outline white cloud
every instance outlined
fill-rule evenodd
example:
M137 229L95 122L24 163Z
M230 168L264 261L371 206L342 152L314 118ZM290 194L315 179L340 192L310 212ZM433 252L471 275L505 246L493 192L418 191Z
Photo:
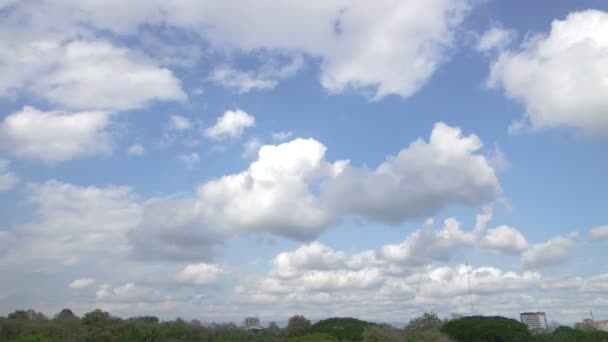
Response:
M348 167L327 186L327 195L330 203L336 211L358 215L383 222L398 223L408 219L432 216L448 204L457 203L469 205L481 205L492 201L501 191L499 183L494 170L486 157L478 152L482 146L481 140L475 135L463 136L459 128L451 127L443 123L436 123L428 143L419 139L400 151L396 156L391 156L373 171Z
M450 256L456 251L463 247L472 245L476 238L474 234L465 232L460 229L460 223L454 219L447 219L444 224L444 228L440 230L436 230L433 226L433 221L429 220L418 230L412 233L409 237L399 244L395 245L386 245L381 250L381 256L387 260L406 266L414 266L421 265L435 261L448 261Z
M493 64L488 82L491 86L503 88L506 95L525 104L529 121L533 128L571 127L586 133L603 137L608 130L608 99L605 95L608 91L608 83L605 82L608 72L605 67L608 61L608 13L596 10L588 10L569 14L565 20L553 20L550 33L531 36L516 50L504 51Z
M95 282L95 280L91 278L82 278L84 279L79 279L72 281L69 285L70 288L75 289L81 289L87 287L91 285Z
M500 26L492 26L480 36L476 48L476 49L481 52L487 53L491 51L502 51L506 46L512 42L515 37L515 31L504 28Z
M303 67L303 58L297 54L290 63L279 66L269 63L263 66L258 71L243 71L237 70L230 66L226 65L221 65L217 67L211 72L210 79L215 82L227 88L231 88L241 94L254 90L263 90L274 89L281 80L292 76Z
M96 292L96 297L97 301L102 302L132 303L149 302L158 302L163 300L163 297L159 291L155 289L136 285L134 282L128 282L122 285L113 286L106 284L101 285Z
M480 248L489 252L499 254L519 254L527 250L528 244L524 236L515 228L503 225L489 230L486 235L479 244Z
M227 65L222 65L215 68L210 76L213 81L225 87L234 89L239 93L246 93L252 90L262 90L273 89L278 83L278 81L274 79L264 78L251 72L247 72L239 71Z
M227 175L203 184L198 191L198 199L203 215L215 225L231 230L262 230L296 238L309 238L328 225L332 218L319 200L310 190L310 185L324 178L333 176L343 166L343 162L329 163L324 159L326 148L320 143L312 139L297 139L277 146L265 145L259 149L257 160L253 162L247 170L237 174Z
M8 115L0 124L0 148L17 157L25 159L41 160L47 162L57 162L81 157L97 155L110 155L113 147L110 134L106 131L110 120L110 113L100 111L68 113L59 111L40 111L35 108L26 106L21 111Z
M535 244L528 248L522 255L522 265L526 268L539 268L551 266L565 262L578 243L579 237L577 233L572 233L566 236L559 236L547 241L543 243Z
M185 267L182 271L180 271L176 278L179 282L191 284L196 285L208 285L217 283L221 277L225 272L223 268L218 265L205 263L200 263L196 264L190 264Z
M473 231L473 233L478 234L483 231L484 231L487 225L491 220L493 215L493 207L490 205L485 205L483 208L482 212L476 215L476 222Z
M125 256L130 250L127 234L129 230L137 226L141 218L141 209L129 187L82 187L56 181L48 181L41 184L29 184L26 192L28 201L33 204L35 209L32 220L17 227L19 240L10 248L7 258L19 264L31 259L41 262L67 262L72 263L88 258L96 259L100 257Z
M265 52L285 54L302 53L321 61L321 84L331 92L341 92L349 88L361 90L376 99L393 94L405 97L412 95L430 78L438 67L449 58L448 49L454 45L455 34L474 2L466 0L395 1L387 0L375 2L371 7L364 1L331 0L318 3L302 2L286 4L280 1L270 1L262 3L246 3L205 1L169 3L156 0L130 4L129 11L124 11L124 4L118 1L107 1L102 3L68 0L60 3L52 2L45 3L47 12L56 13L66 22L83 23L120 34L133 34L144 25L174 27L190 32L194 31L207 38L213 47L226 51ZM256 80L255 74L249 78Z
M258 157L246 170L211 180L200 185L195 196L151 200L149 227L138 229L137 238L148 256L154 249L176 258L209 257L194 249L193 240L207 247L234 235L250 232L264 232L299 240L311 240L332 224L349 215L361 216L376 222L395 223L418 217L434 215L445 206L456 203L474 206L491 202L501 189L492 169L483 155L476 153L482 146L477 136L463 137L458 129L439 123L434 129L429 143L418 140L380 166L373 173L364 168L349 166L347 160L329 161L325 159L326 147L314 139L297 139L277 145L266 145L259 148ZM444 229L437 232L431 227L418 234L422 241L432 240L436 247L421 251L438 259L445 259L452 249L472 243L475 234L462 232L457 223L449 221ZM486 209L477 225L478 230L483 228L491 213ZM349 170L347 180L341 178ZM416 259L416 252L407 258ZM424 249L416 245L415 250Z
M200 158L199 154L195 152L190 152L192 153L182 154L178 156L178 160L183 163L186 168L191 169L193 168L200 163Z
M272 263L273 265L271 273L276 276L282 278L291 278L301 274L307 270L329 270L333 269L344 268L346 264L346 254L340 251L335 251L317 241L315 241L307 245L303 245L291 252L283 252L274 257Z
M241 110L238 109L233 111L226 111L222 116L217 119L215 124L205 130L205 135L210 138L218 140L228 137L233 138L239 137L243 134L244 130L255 125L255 117Z
M127 154L131 156L137 156L135 157L142 156L145 152L145 148L140 144L134 144L130 146L127 151Z
M178 131L191 129L192 125L191 121L186 117L179 115L172 115L170 118L169 125L169 129Z
M596 240L604 240L608 239L608 226L599 226L592 229L591 230L591 237Z
M14 172L10 170L10 160L0 159L0 192L8 191L12 189L19 183L20 179Z
M175 78L170 70L158 67L151 61L124 48L116 47L109 42L80 40L61 43L54 41L31 41L14 43L9 49L13 53L0 55L1 66L0 73L8 75L0 83L0 96L8 96L16 92L26 92L63 107L76 110L88 109L105 110L127 110L141 108L153 100L166 101L172 100L181 101L186 99L179 80Z
M249 158L257 156L258 151L261 146L262 146L262 142L258 137L254 137L250 139L243 145L243 152L242 156L245 158Z
M290 138L293 134L292 132L279 131L277 132L273 132L271 135L273 139L274 140L280 142L286 141L286 140Z

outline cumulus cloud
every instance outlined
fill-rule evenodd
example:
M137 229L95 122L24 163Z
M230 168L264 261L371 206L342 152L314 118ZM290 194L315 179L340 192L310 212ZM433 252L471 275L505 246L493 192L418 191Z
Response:
M69 113L61 111L41 111L35 108L27 106L20 111L13 113L4 118L0 124L0 148L18 158L37 160L48 162L57 162L81 157L97 155L107 155L111 153L113 147L110 133L107 131L111 115L107 112L98 111Z
M515 31L504 28L498 25L494 25L482 34L479 38L476 48L479 52L487 53L491 51L499 51L503 50L506 46L512 42L515 37Z
M52 180L41 184L29 184L26 192L28 201L34 205L34 212L32 220L17 227L18 239L10 248L5 261L24 262L31 259L46 262L74 263L84 258L94 258L98 256L127 256L130 248L126 233L138 224L141 217L140 207L129 187L82 187ZM42 255L41 250L45 251Z
M290 138L293 134L292 132L279 131L277 132L273 132L271 135L273 139L274 140L280 142L286 141L286 140Z
M159 302L163 300L163 296L159 290L152 288L137 285L133 282L128 282L122 285L118 285L114 286L107 284L100 285L96 293L96 298L98 302L134 303L143 302Z
M200 158L199 154L195 152L190 152L192 153L188 153L182 154L177 157L178 159L186 168L191 169L193 168L200 163Z
M407 272L395 272L393 268L402 266L402 261L397 260L383 259L381 250L350 254L335 250L318 242L314 242L299 247L293 251L283 252L273 258L271 270L265 275L245 279L235 287L235 292L243 302L262 304L272 303L276 306L283 306L308 308L307 304L323 304L328 310L368 312L370 307L377 308L396 301L416 306L423 305L444 305L453 309L465 303L468 307L469 278L477 301L481 295L488 297L536 289L544 283L540 273L527 271L522 273L504 271L496 267L484 266L475 268L463 265L436 265L431 261ZM361 305L349 306L358 297ZM373 253L378 258L370 258ZM368 257L362 258L365 253Z
M395 156L391 156L374 170L348 167L327 186L327 195L332 206L339 212L354 214L383 222L399 223L412 218L429 217L451 203L459 203L469 205L481 205L489 202L501 192L500 186L494 170L486 157L479 152L482 146L481 140L475 135L463 136L459 128L451 127L443 123L436 123L428 143L419 138L407 148L403 149Z
M566 236L558 236L543 243L535 244L528 248L522 255L522 264L524 267L529 269L546 267L556 265L565 262L578 243L579 237L577 233L572 233Z
M296 72L302 68L303 64L303 59L300 55L296 55L290 63L279 66L274 65L270 63L255 71L244 71L238 70L228 65L221 65L215 68L210 75L210 79L216 83L228 88L233 89L240 94L249 92L253 90L263 90L274 89L278 84L280 80L293 76Z
M608 226L599 226L592 229L591 230L591 237L596 240L604 240L608 239Z
M605 66L608 61L608 42L606 38L608 30L608 13L596 10L588 10L569 14L564 20L554 20L549 33L533 35L529 38L516 50L503 51L491 66L491 72L488 82L490 86L502 88L507 96L522 102L526 108L528 119L533 128L570 127L585 133L603 137L608 130L608 99L605 95L608 91L608 84L604 81L608 75Z
M503 225L489 230L485 236L480 242L479 246L483 250L498 254L519 254L527 250L528 244L524 236L515 228Z
M228 175L201 185L198 190L198 199L202 213L205 217L216 225L229 230L259 231L263 230L290 237L308 239L327 226L333 218L320 201L311 191L310 185L327 177L333 177L342 170L346 162L340 161L331 164L324 159L326 147L314 139L297 139L280 145L264 145L259 150L257 160L252 163L248 169L238 174Z
M308 1L287 5L279 1L250 4L208 1L169 3L157 0L131 4L127 14L116 16L116 11L122 11L124 4L117 1L100 3L69 0L58 3L47 1L37 5L58 16L67 31L77 31L74 27L82 29L80 23L122 35L132 35L144 26L169 26L188 32L195 32L206 38L213 47L227 51L260 52L296 54L302 53L320 60L321 84L331 92L341 92L351 88L359 90L376 99L393 94L405 97L412 95L430 78L438 67L449 58L448 49L454 45L456 32L474 3L467 0L434 0L421 3L417 1L377 1L371 9L364 1L333 0L311 5ZM261 78L257 72L250 75L232 71L219 78L230 80L240 90L271 86L273 78ZM182 96L175 87L165 82L164 95L171 98ZM168 82L169 75L156 74L157 78ZM28 9L27 1L22 7Z
M455 203L476 206L490 202L500 191L499 183L485 156L477 152L482 142L475 136L462 136L460 130L443 124L437 124L428 143L419 139L394 157L390 157L374 171L350 166L347 160L329 161L325 159L326 147L314 139L297 139L277 145L264 145L259 149L257 158L246 170L207 181L198 187L195 196L151 200L150 220L145 220L151 229L139 228L134 236L147 255L155 249L175 258L208 258L217 242L234 235L252 232L263 232L298 240L312 240L327 227L348 215L361 216L376 222L398 223L413 218L434 215L444 207ZM401 252L403 258L445 258L450 250L472 243L475 234L462 232L457 222L448 221L444 229L437 231L429 226L415 238L422 241L436 243L436 248L425 249L416 243L393 247L394 257ZM489 220L490 214L486 208L480 221ZM195 242L206 248L197 250Z
M133 144L127 149L127 153L128 155L137 157L141 156L145 153L145 149L143 145L139 144Z
M329 270L339 268L344 268L346 264L347 258L345 253L340 251L335 251L317 241L312 242L312 243L298 247L296 250L289 252L282 252L275 257L272 262L272 274L282 278L289 278L294 277L307 270Z
M432 220L425 222L421 229L414 232L406 239L398 245L386 245L381 250L382 257L393 262L405 265L421 265L435 261L448 261L450 256L460 248L472 245L476 238L474 234L465 232L460 229L460 223L454 219L447 219L443 229L439 230L434 229Z
M182 91L180 81L167 69L158 67L151 61L124 48L117 47L106 41L91 41L78 40L65 43L54 41L31 41L14 43L9 49L12 53L0 55L1 74L6 75L0 82L0 96L8 96L17 92L31 93L49 102L74 110L127 110L140 108L152 101L185 100L187 95Z
M226 111L222 116L217 119L215 124L205 130L205 134L208 138L219 140L227 137L234 138L241 136L246 129L255 125L255 117L241 110L238 109L233 111Z
M75 289L80 289L85 288L91 285L95 282L95 280L91 278L82 278L84 279L79 279L72 281L69 285L70 288Z
M169 129L172 130L176 130L178 131L191 129L192 125L191 121L186 117L179 115L173 115L170 117L169 124Z
M205 263L199 263L197 264L190 264L186 266L183 270L179 272L176 278L179 282L184 283L196 285L208 285L216 283L226 271L218 265Z
M250 139L244 144L243 145L243 151L242 155L244 158L248 158L255 157L257 154L259 149L262 145L262 143L261 139L257 137L254 137Z
M8 191L12 189L19 183L20 179L16 174L16 173L10 170L10 160L0 159L0 192Z

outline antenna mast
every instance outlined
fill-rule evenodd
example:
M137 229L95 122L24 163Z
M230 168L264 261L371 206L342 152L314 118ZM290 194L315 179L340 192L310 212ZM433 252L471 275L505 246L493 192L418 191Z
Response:
M473 300L471 283L470 278L470 274L468 261L467 259L466 264L467 278L469 295L471 310L471 314L474 315L474 307Z

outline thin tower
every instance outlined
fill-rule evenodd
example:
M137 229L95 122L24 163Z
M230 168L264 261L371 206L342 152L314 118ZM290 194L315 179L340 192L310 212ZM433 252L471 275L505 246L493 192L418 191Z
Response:
M469 265L467 260L466 263L467 279L468 285L469 295L471 310L471 314L474 315L474 307L472 294L472 290L470 278Z

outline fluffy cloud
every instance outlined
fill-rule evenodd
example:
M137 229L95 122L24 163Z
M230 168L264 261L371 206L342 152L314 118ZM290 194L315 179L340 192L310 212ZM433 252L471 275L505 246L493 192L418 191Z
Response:
M149 255L156 249L160 254L180 259L209 258L218 242L235 235L251 232L264 232L299 240L311 240L327 227L348 215L361 216L377 222L399 223L412 218L434 215L444 207L454 203L476 206L490 201L501 191L498 181L485 156L476 152L482 145L477 136L462 136L460 130L443 124L437 124L428 143L419 139L373 171L348 165L347 160L327 161L325 157L326 147L314 139L297 139L277 145L265 145L260 148L257 159L244 171L214 179L199 185L196 195L177 198L162 198L151 200L144 211L149 218L131 235L136 241L136 250L143 255ZM403 245L389 248L395 258L413 260L446 259L450 251L472 243L476 234L463 232L456 221L448 221L442 230L436 231L430 225ZM476 230L481 231L492 214L486 208L480 218ZM422 247L426 243L436 244L433 248ZM205 247L196 249L197 244Z
M486 235L479 244L480 248L489 252L499 254L519 254L525 251L528 246L528 244L524 236L515 228L503 225L489 230Z
M0 159L0 192L8 191L12 189L20 180L18 176L14 172L10 170L10 161L4 159Z
M95 280L91 278L82 278L84 279L79 279L72 281L69 285L70 288L75 289L81 289L87 287L91 285L95 282Z
M106 284L101 285L96 292L96 300L102 302L134 303L143 302L159 302L163 300L163 296L158 290L151 288L139 286L133 282L129 282L122 285L113 286Z
M547 241L543 243L535 244L528 248L522 255L522 265L526 268L539 268L546 267L562 263L567 260L567 259L578 243L579 237L577 233L572 233L566 236L559 236Z
M513 30L506 29L502 27L498 26L493 26L482 34L479 38L476 48L478 51L486 53L495 50L500 51L504 49L507 45L511 43L514 38L515 34Z
M30 184L27 189L27 199L34 205L35 211L31 221L17 227L18 239L10 248L4 261L23 262L32 259L53 262L73 263L88 258L95 258L99 256L126 256L131 249L127 237L127 232L138 224L141 217L141 208L128 187L81 187L56 181L49 181L41 184ZM41 249L46 253L40 254Z
M173 115L170 117L169 124L169 129L174 130L187 130L191 128L192 124L190 120L186 117L179 115Z
M177 157L180 162L183 163L186 168L191 169L193 168L200 163L200 158L199 154L195 152L191 152L191 153L182 154Z
M277 255L273 260L272 274L282 278L289 278L294 277L307 270L327 270L339 268L343 268L346 264L346 254L340 251L335 251L324 245L316 241L309 244L304 245L291 252L283 252Z
M205 263L200 263L196 264L190 264L185 267L176 277L179 282L196 285L208 285L216 283L225 272L225 270L218 265Z
M218 246L228 238L226 233L208 224L200 214L199 206L195 198L182 196L173 196L162 198L152 198L145 201L142 205L143 212L141 220L137 226L129 232L129 239L133 247L132 251L135 257L142 260L159 259L164 260L168 259L183 260L205 260L212 259L216 254Z
M259 149L262 145L262 143L261 139L257 137L253 137L243 144L243 152L242 154L243 158L248 158L255 157L257 154Z
M218 3L210 1L169 3L156 0L129 5L129 11L124 11L124 4L115 0L102 3L68 0L60 2L45 1L37 5L47 13L52 13L61 19L51 27L74 33L84 29L80 23L122 35L132 35L144 26L165 26L178 28L186 32L197 32L217 48L227 50L279 52L284 55L304 53L320 60L322 85L332 92L340 92L351 87L366 92L376 99L391 94L407 97L417 91L449 56L447 51L454 43L455 33L472 6L472 1L464 0L451 1L435 0L424 2L387 0L376 2L371 9L365 1L332 0L316 4L301 1L287 5L279 1L245 4L232 1ZM219 78L229 80L240 89L272 86L272 78L260 78L257 74L243 75L233 71ZM178 94L175 87L169 85L162 94L173 99ZM31 3L26 2L17 8L27 13L32 10ZM159 80L170 75L157 75ZM116 12L125 13L117 17Z
M333 217L312 192L309 186L324 178L334 176L344 168L345 163L341 161L332 164L324 160L326 147L314 139L297 139L277 146L267 145L260 148L257 160L253 162L247 170L237 174L229 175L207 182L198 188L198 201L203 216L218 226L228 230L255 231L263 230L290 237L309 239L330 223Z
M110 113L98 111L69 113L58 111L40 111L35 108L26 106L21 111L10 114L0 123L0 147L4 150L19 158L39 160L47 162L57 162L85 156L100 155L109 155L112 151L112 144L111 137L107 130L110 120Z
M303 67L303 59L300 55L296 55L291 62L281 66L273 65L277 63L269 63L263 66L257 71L241 71L227 65L222 65L215 68L210 75L211 80L225 87L233 89L239 93L246 93L252 90L263 90L272 89L276 87L280 80L293 76L298 71Z
M65 43L53 41L31 41L15 43L11 48L12 54L0 55L1 74L6 75L0 83L0 96L7 96L17 92L30 93L51 103L64 107L77 110L127 110L140 108L152 101L183 100L187 97L181 88L180 80L176 79L170 70L156 66L153 62L126 49L117 47L106 41L72 41Z
M292 132L279 131L277 132L273 132L271 135L273 139L274 140L280 142L286 141L286 140L290 138L293 134Z
M133 144L127 149L127 153L128 155L137 157L142 156L145 152L145 148L140 144Z
M591 237L596 240L604 240L608 239L608 226L599 226L592 229L591 230Z
M448 261L450 256L457 250L462 247L472 245L475 240L475 235L471 233L467 233L461 230L459 222L453 219L446 219L444 228L440 230L436 230L433 226L432 220L426 222L421 229L414 232L405 240L401 243L396 245L387 245L382 248L381 253L382 257L393 262L405 265L421 265L435 261Z
M419 139L396 155L390 157L373 171L348 167L328 186L327 195L332 206L339 212L354 214L383 222L398 223L408 219L432 216L442 208L452 203L459 203L469 205L481 205L494 199L501 190L494 171L486 157L478 152L483 144L476 135L463 136L460 129L441 123L436 123L428 142Z
M217 119L215 124L205 130L205 135L210 138L218 140L228 137L235 138L240 136L243 134L244 130L255 125L255 117L241 110L238 109L233 111L226 111L222 116Z
M297 308L302 312L312 312L314 305L322 303L326 309L337 315L347 312L365 316L370 314L370 307L379 310L372 315L382 315L382 310L390 310L392 314L397 308L390 306L396 301L407 304L398 307L425 306L431 305L443 312L461 312L468 309L469 299L469 278L472 287L475 301L488 301L496 297L511 293L515 294L535 289L543 285L543 277L537 272L516 273L489 266L475 268L463 265L439 266L431 262L405 272L394 272L394 267L399 267L402 262L383 259L381 251L371 251L350 255L341 251L336 251L327 246L315 242L300 247L293 251L279 253L272 261L273 268L266 275L245 279L235 287L235 292L243 303L272 304L274 309L284 307ZM368 258L353 268L353 260L358 259L369 252L376 255L380 258ZM361 305L352 305L353 301Z
M608 75L605 66L608 62L608 13L595 10L589 10L569 14L566 19L553 21L549 34L535 35L524 42L519 49L503 52L492 65L489 85L502 87L508 97L516 99L525 104L529 121L533 127L538 128L563 126L576 128L583 132L604 137L608 129L608 99L605 95L608 91L608 84L604 81Z

